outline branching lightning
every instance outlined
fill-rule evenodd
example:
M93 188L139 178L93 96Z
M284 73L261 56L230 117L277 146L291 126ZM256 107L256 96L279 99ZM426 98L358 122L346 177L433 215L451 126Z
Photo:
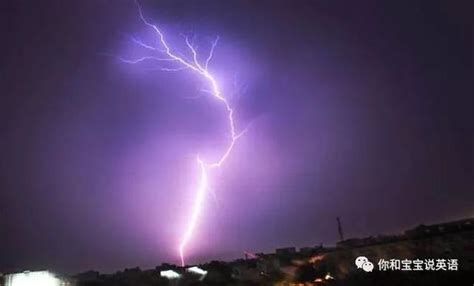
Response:
M221 156L214 161L207 162L202 159L198 155L196 161L199 168L199 181L195 191L195 198L187 225L178 247L181 265L185 266L185 254L186 248L190 242L198 222L209 185L209 171L222 166L231 153L238 139L245 131L237 133L234 118L234 112L228 100L223 96L218 83L214 76L209 72L208 68L219 40L219 36L212 42L209 52L204 63L200 62L197 50L190 41L188 37L184 38L185 43L192 60L182 56L171 47L164 35L157 25L151 23L145 18L140 4L135 0L138 10L140 20L154 32L158 40L158 46L153 46L135 38L131 38L134 43L144 49L151 51L156 56L148 56L132 59L119 58L122 62L130 64L136 64L147 61L152 61L160 63L159 69L163 71L171 71L190 70L206 82L209 86L207 92L215 99L221 102L227 113L227 120L230 136L229 141Z

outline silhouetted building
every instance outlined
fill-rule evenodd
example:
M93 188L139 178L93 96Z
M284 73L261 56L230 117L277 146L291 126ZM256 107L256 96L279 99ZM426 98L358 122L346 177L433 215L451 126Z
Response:
M276 249L275 253L278 255L291 255L296 253L297 252L295 247L287 247L285 248L280 248Z

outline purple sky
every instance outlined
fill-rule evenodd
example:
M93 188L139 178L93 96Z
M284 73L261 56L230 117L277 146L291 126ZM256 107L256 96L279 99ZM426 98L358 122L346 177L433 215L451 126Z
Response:
M373 1L354 3L334 1L213 1L143 1L145 14L178 42L180 33L195 34L203 45L217 34L221 37L211 68L235 108L239 127L252 126L239 142L225 167L212 179L216 197L209 195L189 254L191 262L241 257L244 250L259 252L285 246L309 246L338 241L336 217L340 215L346 237L396 232L421 224L473 216L474 181L472 36L468 8L431 0L389 5ZM45 1L40 4L33 1L17 1L1 5L0 20L2 31L0 93L0 272L21 269L49 268L60 271L75 272L91 269L112 271L131 266L153 267L164 262L178 263L177 247L192 201L196 176L195 153L214 155L222 149L226 133L223 108L206 94L194 100L203 84L188 72L168 73L147 70L147 65L130 66L104 54L139 55L129 38L131 34L150 39L132 1ZM242 86L237 94L232 82Z

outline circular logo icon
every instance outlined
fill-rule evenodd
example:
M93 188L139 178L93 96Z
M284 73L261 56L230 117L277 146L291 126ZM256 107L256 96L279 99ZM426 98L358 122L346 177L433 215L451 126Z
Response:
M355 259L355 264L358 269L361 269L365 271L366 272L372 272L374 268L374 267L373 263L370 262L367 257L363 256L360 256Z

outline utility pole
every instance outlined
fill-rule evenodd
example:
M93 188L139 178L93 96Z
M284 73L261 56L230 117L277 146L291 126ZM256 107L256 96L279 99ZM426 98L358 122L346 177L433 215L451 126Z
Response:
M341 222L339 217L337 217L338 230L340 241L343 241L344 239L342 227Z

